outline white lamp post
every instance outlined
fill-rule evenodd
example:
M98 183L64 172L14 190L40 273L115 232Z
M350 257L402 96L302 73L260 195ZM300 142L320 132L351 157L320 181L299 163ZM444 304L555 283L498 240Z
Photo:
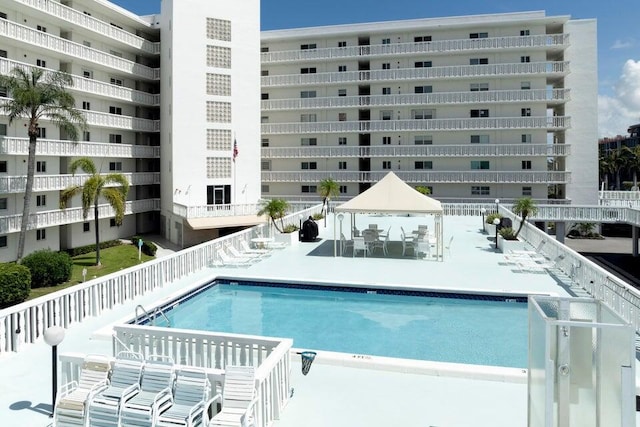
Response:
M340 229L340 256L342 256L342 236L343 234L342 225L344 217L343 213L341 213L337 215L338 221L339 219Z
M303 233L302 228L303 215L301 214L299 214L299 229L298 233L299 241L301 241L302 233Z
M44 339L46 343L52 347L52 408L50 417L53 417L56 399L57 389L57 346L63 341L65 334L64 328L57 326L52 326L44 331Z
M495 200L496 209L496 213L498 213L499 205L500 201L497 197Z
M481 208L480 210L482 217L482 225L483 233L485 230L485 220L486 208Z
M500 220L499 218L495 218L493 221L493 223L495 226L496 231L495 234L495 244L496 250L498 247L498 239L497 241L498 235L498 227L500 224Z

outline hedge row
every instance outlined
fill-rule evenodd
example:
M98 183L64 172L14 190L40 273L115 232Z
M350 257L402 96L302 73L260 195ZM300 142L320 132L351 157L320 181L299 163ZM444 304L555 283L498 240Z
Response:
M89 253L96 251L96 244L91 245L74 248L64 250L72 257ZM112 247L121 245L123 243L119 240L112 240L110 241L100 242L100 249L104 249Z
M54 252L49 249L45 249L31 253L23 258L21 264L28 268L31 273L31 288L36 288L54 286L69 280L72 272L73 262L68 253L64 252Z
M143 239L139 236L134 236L131 240L133 245L137 248L138 246L138 242L139 240L143 240L143 244L141 249L143 253L149 256L150 256L154 257L157 251L157 247L153 242L147 241Z
M26 300L30 292L31 275L29 269L25 266L13 263L2 263L0 266L0 308L3 308L20 303Z

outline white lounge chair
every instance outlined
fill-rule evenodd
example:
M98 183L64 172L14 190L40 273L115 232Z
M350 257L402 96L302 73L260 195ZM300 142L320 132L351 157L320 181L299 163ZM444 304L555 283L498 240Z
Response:
M256 254L264 256L262 257L270 256L272 253L272 251L268 249L254 249L250 248L249 244L244 240L240 240L240 245L244 253L251 254Z
M107 388L108 380L108 376L111 368L109 358L97 355L90 355L85 358L83 363L78 381L73 381L63 385L57 395L54 410L54 424L56 427L75 426L83 426L87 425L87 414L88 404L93 396L97 393Z
M210 383L204 370L197 368L183 368L177 373L173 395L173 402L171 406L159 416L155 425L159 427L179 427L177 426L192 427L202 425L206 403L210 390Z
M236 267L240 266L247 267L253 264L253 260L244 258L239 259L230 257L223 249L216 250L217 257L221 264L221 265L229 267Z
M139 391L132 397L123 403L120 415L120 427L150 427L154 426L157 418L160 413L171 405L172 399L172 390L175 377L174 361L170 358L165 356L153 356L146 360Z
M221 403L221 411L215 414L209 423L209 427L223 426L228 427L234 426L241 427L255 426L255 406L257 402L255 390L255 369L250 366L233 366L227 365L225 369L224 380L222 395L218 394L211 401L211 403L218 401Z
M89 425L92 427L117 427L119 423L121 404L132 396L139 390L141 377L144 365L144 361L141 355L137 353L123 352L118 354L113 366L109 386L104 390L94 396L89 405Z
M238 259L246 259L250 260L257 261L261 259L261 256L258 254L242 253L235 248L234 246L228 244L227 249L228 251L231 256Z

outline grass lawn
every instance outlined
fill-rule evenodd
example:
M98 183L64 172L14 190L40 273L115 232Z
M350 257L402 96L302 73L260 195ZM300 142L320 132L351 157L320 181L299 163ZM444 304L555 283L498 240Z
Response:
M95 266L95 262L96 254L93 252L77 256L72 258L74 263L71 278L69 281L57 286L32 289L28 298L30 300L78 284L82 282L82 272L83 268L87 269L86 280L90 280L96 277L100 277L156 258L143 254L140 262L138 259L138 249L132 245L123 244L123 245L113 247L105 249L101 249L100 253L101 257L101 266Z

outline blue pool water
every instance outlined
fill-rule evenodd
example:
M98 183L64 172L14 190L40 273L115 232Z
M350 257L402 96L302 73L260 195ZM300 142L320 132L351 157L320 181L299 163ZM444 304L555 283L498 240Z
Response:
M217 284L166 311L172 327L177 328L293 338L295 347L349 353L448 362L525 368L527 364L528 311L526 303L448 298L344 292L291 288Z

